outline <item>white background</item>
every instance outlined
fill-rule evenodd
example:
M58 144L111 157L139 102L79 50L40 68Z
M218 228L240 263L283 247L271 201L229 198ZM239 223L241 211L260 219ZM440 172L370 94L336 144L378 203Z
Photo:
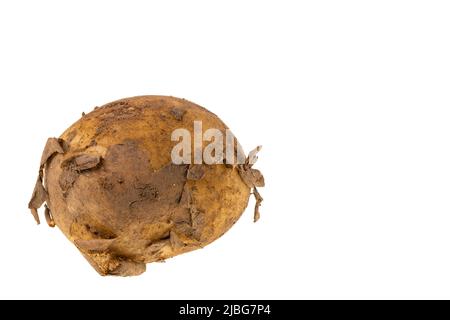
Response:
M17 1L0 1L0 129L1 143L0 298L115 298L184 299L211 298L295 299L338 298L450 298L450 5L448 1L75 1ZM264 198L260 223L252 224L252 204L232 230L207 248L171 259L164 264L149 264L144 275L132 278L100 277L58 230L36 225L26 207L36 178L40 156L47 137L57 136L84 112L115 99L144 94L174 95L197 102L219 115L233 130L247 151L261 143L263 147L257 167L264 171L267 187L260 190Z

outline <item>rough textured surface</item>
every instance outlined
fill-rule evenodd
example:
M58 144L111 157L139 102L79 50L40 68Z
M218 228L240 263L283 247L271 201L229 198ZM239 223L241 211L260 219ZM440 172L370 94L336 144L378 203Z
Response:
M45 218L50 226L58 226L70 241L74 243L94 268L102 275L117 275L124 276L137 275L145 271L145 264L166 259L207 245L225 233L238 219L246 207L252 190L260 204L261 199L255 187L263 186L264 181L259 171L252 169L248 163L239 166L213 165L174 165L171 161L171 151L176 142L171 141L171 132L183 126L193 134L193 120L202 120L204 130L215 127L225 133L226 127L218 117L205 109L183 99L159 96L142 96L112 102L85 115L62 134L59 139L52 138L48 140L41 162L41 168L29 207L38 222L37 209L46 201ZM255 221L259 214L255 211Z

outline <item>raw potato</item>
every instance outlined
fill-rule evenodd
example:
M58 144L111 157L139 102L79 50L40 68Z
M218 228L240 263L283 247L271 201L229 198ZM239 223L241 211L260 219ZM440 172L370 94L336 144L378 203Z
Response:
M45 202L45 218L50 226L58 226L71 242L73 242L100 275L136 276L146 270L146 263L160 261L205 246L224 234L238 219L247 206L252 190L256 199L255 222L259 217L258 208L262 199L256 188L265 184L260 172L252 168L251 162L259 148L250 153L245 164L237 165L218 164L214 165L174 165L171 160L171 150L177 142L171 140L171 133L178 128L187 128L193 137L193 120L202 120L203 132L210 128L217 128L225 135L226 126L216 115L195 104L183 99L161 96L143 96L119 100L105 105L84 116L62 134L60 138L49 138L41 159L39 176L29 206L35 218L39 224L37 209Z

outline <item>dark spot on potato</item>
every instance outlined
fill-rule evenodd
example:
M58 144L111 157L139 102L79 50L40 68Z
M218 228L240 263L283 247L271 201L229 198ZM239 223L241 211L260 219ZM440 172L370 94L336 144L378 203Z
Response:
M183 117L186 112L186 110L175 107L173 107L170 112L174 117L177 121L182 121L183 119Z

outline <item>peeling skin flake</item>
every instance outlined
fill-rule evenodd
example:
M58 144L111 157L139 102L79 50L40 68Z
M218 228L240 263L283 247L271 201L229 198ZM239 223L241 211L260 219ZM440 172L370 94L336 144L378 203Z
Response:
M237 168L241 178L246 185L253 190L253 194L256 201L254 211L254 222L258 221L260 218L259 206L260 208L263 199L256 188L259 187L264 187L265 185L264 177L260 171L252 168L253 164L258 160L257 154L262 148L262 146L259 146L250 152L243 165L238 165Z
M256 202L254 210L254 222L256 222L260 219L260 215L259 208L263 199L259 193L256 187L254 188L253 189L253 193L256 200Z
M41 159L40 164L39 173L31 199L28 205L29 210L30 209L33 216L38 224L40 224L40 220L38 214L38 210L47 199L48 197L47 192L43 184L43 171L45 166L52 157L54 155L58 153L61 154L65 152L62 146L62 140L55 138L49 138L45 146Z

